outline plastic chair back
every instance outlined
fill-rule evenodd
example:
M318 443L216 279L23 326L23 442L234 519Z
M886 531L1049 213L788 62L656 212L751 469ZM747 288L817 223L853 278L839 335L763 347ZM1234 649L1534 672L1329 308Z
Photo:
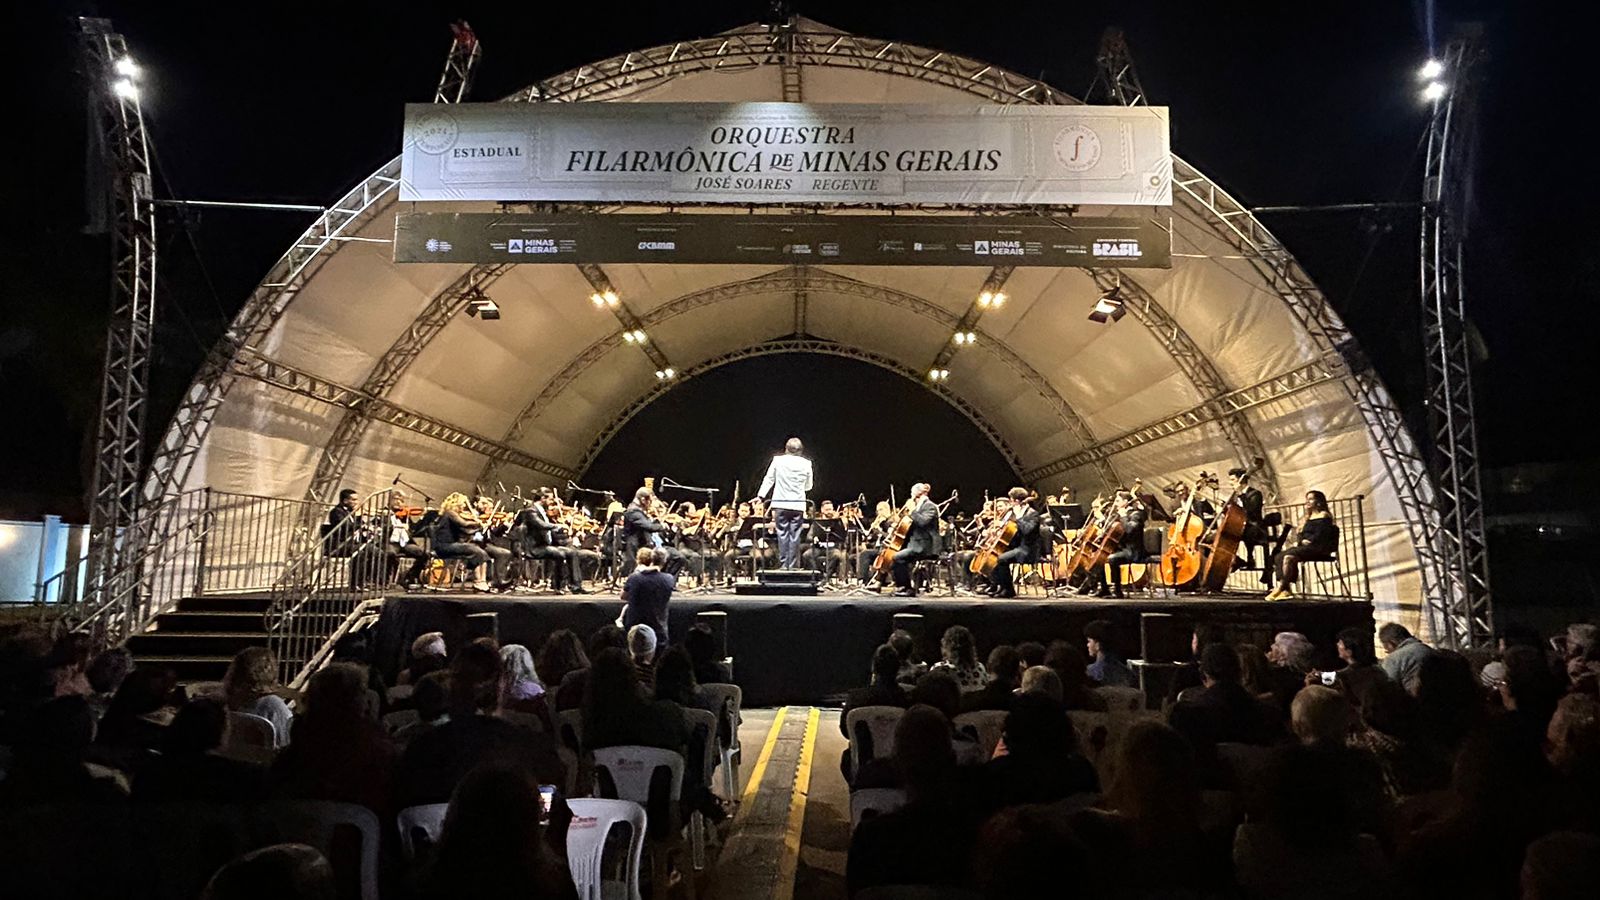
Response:
M738 767L742 753L739 736L739 728L742 721L742 690L739 686L731 684L700 685L702 691L722 713L723 721L729 736L727 744L719 744L720 764L723 772L722 783L725 798L732 799L738 794Z
M850 807L852 832L866 818L898 810L907 804L907 796L905 790L890 788L853 790L850 795Z
M417 845L429 847L438 845L449 803L435 803L408 807L400 811L397 817L397 827L403 852L406 859L413 862L418 858Z
M659 839L671 835L677 830L678 814L685 765L683 757L676 751L649 747L625 745L594 750L596 793L602 798L627 800L640 804L647 812L650 825L650 837Z
M350 882L352 873L359 882L361 900L378 900L378 862L380 827L376 814L364 807L354 804L323 801L297 801L270 807L267 812L281 839L308 844L320 850L332 863L342 885ZM346 844L335 839L339 832L347 829L354 830L361 838L357 873L341 871L345 858L337 850Z
M640 866L648 820L644 807L632 801L604 799L570 799L567 803L573 814L566 836L568 865L580 900L599 900L618 897L617 887L621 887L627 900L641 900L640 881ZM608 891L604 853L608 836L613 828L625 826L630 830L622 867L623 882L609 882L612 887Z
M699 733L704 735L701 758L698 762L702 770L701 784L710 785L718 757L717 748L717 733L718 717L709 711L696 708L684 708L683 714L692 734Z
M276 744L276 732L272 722L264 717L255 714L229 710L227 714L227 721L219 750L225 755L259 761L270 759L274 753Z
M1003 735L1005 723L1008 713L1003 710L980 710L957 715L952 724L958 730L970 729L972 734L977 737L983 760L992 758L995 750Z
M892 755L894 747L894 730L904 712L902 708L889 706L865 706L853 709L846 715L846 729L850 739L851 774L853 779L865 762L877 758L887 758ZM870 741L870 755L866 754L859 737L865 735Z

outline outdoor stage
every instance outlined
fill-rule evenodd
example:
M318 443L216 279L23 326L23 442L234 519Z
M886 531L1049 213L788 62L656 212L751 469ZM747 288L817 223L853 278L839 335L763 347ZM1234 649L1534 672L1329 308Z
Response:
M1336 631L1351 625L1373 628L1373 606L1365 601L1291 601L1268 603L1257 596L1117 600L1079 599L897 598L872 596L750 597L716 593L678 595L671 601L669 627L673 641L680 641L702 611L726 612L727 646L747 706L823 703L867 682L872 651L888 636L897 613L923 615L917 648L923 659L936 655L939 635L950 625L963 624L974 632L982 655L997 644L1062 639L1081 641L1084 624L1105 618L1119 627L1124 655L1159 661L1188 659L1191 628L1199 621L1225 626L1232 640L1266 646L1275 632L1290 630L1306 634L1331 668ZM442 630L450 647L488 631L490 620L467 618L478 613L497 613L493 625L501 643L522 643L535 651L550 632L569 627L585 639L597 628L616 619L622 607L616 595L534 596L463 594L413 594L388 597L375 630L374 659L392 682L415 635Z

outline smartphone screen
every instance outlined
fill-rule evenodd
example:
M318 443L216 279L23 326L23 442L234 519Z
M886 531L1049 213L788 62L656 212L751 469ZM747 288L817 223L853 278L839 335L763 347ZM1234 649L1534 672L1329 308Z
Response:
M541 807L541 822L548 822L550 818L551 813L556 791L555 785L540 785Z
M1332 687L1335 684L1337 672L1323 672L1321 675L1321 681L1323 685Z

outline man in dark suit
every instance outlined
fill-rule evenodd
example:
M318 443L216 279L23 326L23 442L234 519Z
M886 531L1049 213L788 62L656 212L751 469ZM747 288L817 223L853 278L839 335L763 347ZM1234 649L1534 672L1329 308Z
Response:
M992 579L991 594L1004 598L1012 598L1016 596L1011 566L1015 564L1034 564L1039 562L1041 541L1040 524L1040 513L1029 503L1029 492L1026 488L1014 487L1008 493L1011 509L1011 519L1017 524L1016 533L1009 548L1000 555Z
M1266 533L1263 521L1264 498L1262 492L1250 484L1249 471L1241 467L1236 467L1229 470L1229 485L1234 495L1234 501L1241 506L1245 514L1246 522L1242 542L1252 548L1266 543Z
M582 585L578 554L575 548L558 545L553 538L556 526L549 518L545 504L553 495L553 489L542 488L539 500L518 513L514 528L522 528L521 551L524 558L549 560L550 587L553 592L561 594L564 584L575 594L587 593Z
M1115 497L1112 515L1121 522L1123 530L1117 549L1108 556L1106 564L1089 573L1079 593L1123 598L1121 582L1122 573L1121 566L1145 562L1144 535L1146 512L1144 506L1126 490L1119 490ZM1110 569L1110 588L1108 592L1105 572Z
M626 567L626 572L631 573L638 550L643 546L659 546L667 552L668 562L662 569L675 576L684 564L684 556L675 548L667 546L661 534L666 528L665 524L651 516L648 511L654 499L653 492L648 488L641 487L636 493L632 503L624 511L622 522L623 532L623 562Z
M911 508L909 531L902 550L894 555L893 576L897 589L893 596L914 597L916 592L911 579L911 566L917 560L937 558L936 544L939 508L928 496L932 486L926 483L917 483L912 486L908 504Z

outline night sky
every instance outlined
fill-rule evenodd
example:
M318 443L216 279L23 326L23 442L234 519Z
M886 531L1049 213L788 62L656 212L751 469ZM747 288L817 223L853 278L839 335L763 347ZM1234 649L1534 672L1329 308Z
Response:
M846 30L933 46L992 62L1081 94L1093 78L1097 37L1108 23L1125 28L1152 102L1172 107L1174 149L1251 206L1417 198L1425 110L1416 98L1415 68L1457 18L1484 20L1490 45L1468 267L1469 306L1488 355L1478 368L1483 449L1489 464L1595 457L1573 426L1594 403L1585 385L1596 278L1589 143L1592 22L1573 21L1564 4L1444 3L1431 30L1424 5L1399 2L1321 4L1197 3L953 4L806 2L799 13ZM397 152L403 102L430 99L455 17L471 20L486 47L474 99L494 99L534 80L630 49L709 34L762 17L767 3L560 4L458 3L51 3L6 10L18 71L8 103L5 238L0 243L0 389L13 427L0 468L0 516L81 515L99 384L109 268L105 238L83 235L85 85L77 69L77 14L110 16L145 69L146 115L159 162L158 193L183 198L326 203ZM824 490L845 497L919 475L890 465L893 442L916 447L935 482L1003 488L1005 466L983 437L928 393L889 374L836 360L769 358L730 367L669 394L616 437L594 471L625 489L645 470L699 482L750 481L787 432L803 430L825 464ZM179 393L246 294L310 219L309 214L209 212L164 220L160 303L150 434L160 435ZM1398 396L1414 403L1420 392L1415 212L1263 216L1329 294ZM805 403L756 402L803 389Z

